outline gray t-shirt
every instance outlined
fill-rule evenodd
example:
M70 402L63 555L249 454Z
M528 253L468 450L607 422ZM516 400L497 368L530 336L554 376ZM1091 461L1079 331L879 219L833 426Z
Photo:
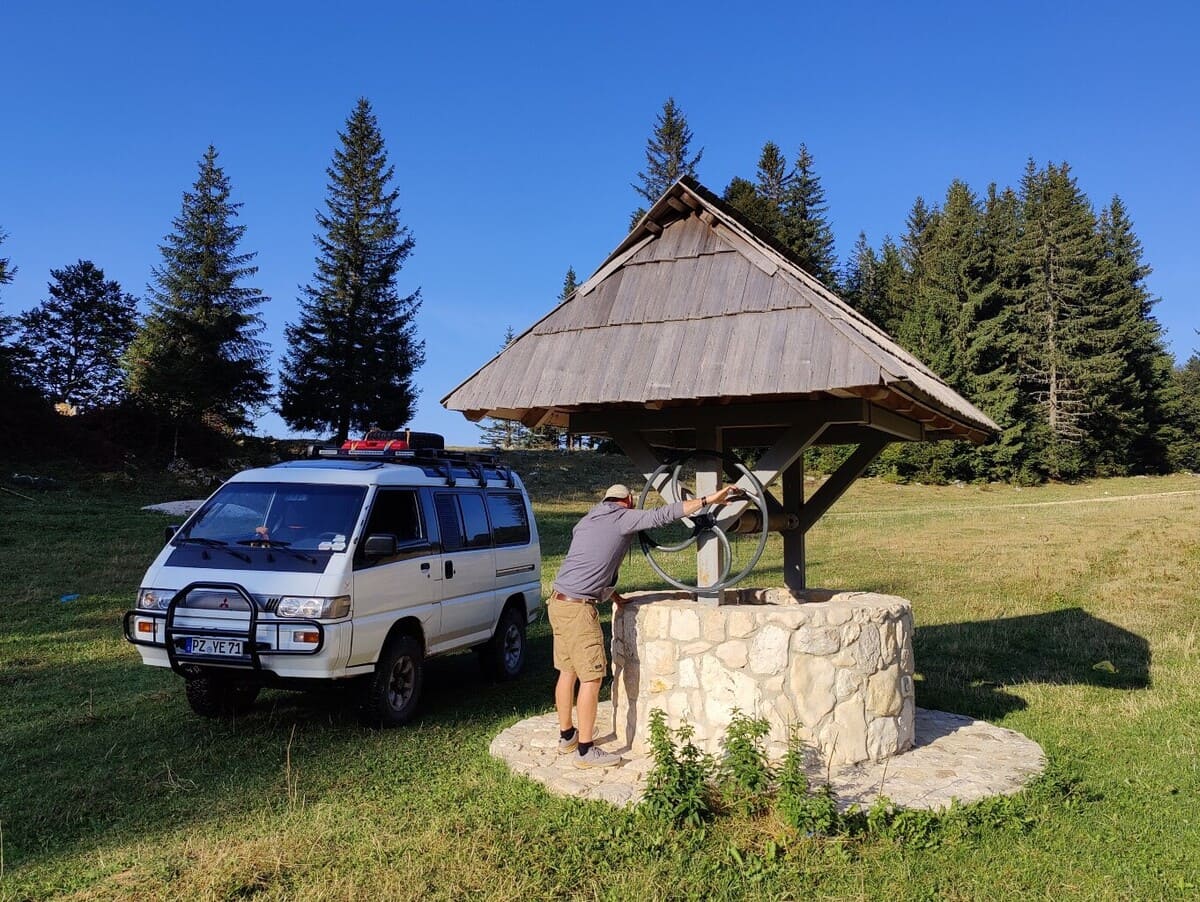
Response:
M607 589L614 585L620 562L639 531L663 526L684 517L682 501L651 510L628 509L616 502L605 501L593 507L574 527L570 547L553 583L553 589L570 597L603 600Z

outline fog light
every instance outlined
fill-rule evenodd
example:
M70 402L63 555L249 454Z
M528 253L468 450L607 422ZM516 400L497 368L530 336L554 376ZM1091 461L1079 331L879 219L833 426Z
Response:
M293 641L299 643L317 644L320 640L320 634L316 631L295 631L293 634Z

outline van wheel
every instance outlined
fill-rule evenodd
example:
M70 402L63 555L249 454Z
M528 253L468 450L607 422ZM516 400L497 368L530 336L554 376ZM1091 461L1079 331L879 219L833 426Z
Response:
M424 669L423 650L420 642L410 635L400 635L393 638L384 649L367 686L362 711L364 722L372 726L399 726L409 721L416 712L423 684Z
M522 671L525 663L527 647L526 642L526 625L518 605L509 605L501 615L493 637L484 645L479 648L480 658L485 674L499 681L508 681L516 678Z
M257 683L214 676L202 676L186 680L185 685L186 696L192 710L201 716L214 718L242 714L251 708L259 693L261 688Z

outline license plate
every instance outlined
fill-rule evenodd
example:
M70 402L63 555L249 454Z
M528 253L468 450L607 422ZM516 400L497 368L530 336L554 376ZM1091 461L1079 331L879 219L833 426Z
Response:
M183 650L185 654L228 656L241 656L243 652L243 642L239 640L200 638L194 637L188 637L183 640Z

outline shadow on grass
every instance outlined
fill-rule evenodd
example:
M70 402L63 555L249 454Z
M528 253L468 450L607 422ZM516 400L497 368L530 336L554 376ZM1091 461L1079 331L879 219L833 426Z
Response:
M995 717L1026 708L1026 702L1010 688L1021 683L1080 684L1125 691L1148 688L1151 657L1148 641L1139 636L1076 607L1038 614L983 621L917 627L914 639L914 654L918 675L918 705L985 718Z

